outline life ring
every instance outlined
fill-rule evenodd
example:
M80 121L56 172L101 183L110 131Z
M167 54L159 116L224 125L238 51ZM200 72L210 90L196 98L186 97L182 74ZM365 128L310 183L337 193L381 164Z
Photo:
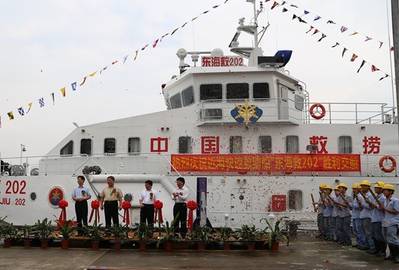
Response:
M379 166L382 171L386 173L390 173L394 171L395 170L397 165L396 160L391 156L387 155L382 157L381 158L379 161ZM384 164L384 163L387 159L388 160L391 162L391 166L387 167Z
M317 120L318 120L322 119L325 115L326 114L326 110L324 106L323 105L319 103L315 103L310 107L309 112L312 117L313 118Z

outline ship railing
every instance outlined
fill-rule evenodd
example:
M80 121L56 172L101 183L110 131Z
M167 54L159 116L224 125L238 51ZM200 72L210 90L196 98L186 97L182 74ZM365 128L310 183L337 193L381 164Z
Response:
M393 124L397 123L397 118L395 114L396 108L389 106L385 103L357 103L337 102L333 103L327 102L311 102L305 107L311 108L312 105L317 104L321 104L325 109L325 116L321 119L314 119L310 114L309 109L304 113L306 114L304 123L331 124Z

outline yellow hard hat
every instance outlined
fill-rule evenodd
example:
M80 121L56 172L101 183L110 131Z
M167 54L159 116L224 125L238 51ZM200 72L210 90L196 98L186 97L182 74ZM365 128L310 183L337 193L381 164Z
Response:
M343 188L348 189L348 186L344 183L340 183L338 186L338 188L342 187Z
M340 186L341 185L338 185L334 187L334 190L339 190Z
M353 183L352 185L352 189L356 189L360 188L360 187L359 183Z
M324 189L328 189L332 190L332 187L331 186L326 184L324 188Z
M360 186L366 186L370 187L371 185L369 181L367 180L363 180L360 184Z
M388 190L395 191L395 189L393 185L389 184L385 184L383 188L384 190Z
M383 181L377 181L374 186L376 188L384 188L385 184Z
M327 185L328 184L322 183L319 185L319 188L324 189Z

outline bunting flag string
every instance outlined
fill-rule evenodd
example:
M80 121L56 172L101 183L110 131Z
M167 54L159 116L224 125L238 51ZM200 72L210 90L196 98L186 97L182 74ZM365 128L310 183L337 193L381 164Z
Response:
M231 0L224 0L221 4L213 5L211 8L204 11L198 15L189 20L185 22L179 27L173 29L173 31L164 34L157 38L152 42L148 43L139 49L135 50L132 55L128 54L124 56L121 60L123 64L127 63L129 56L132 56L132 61L136 61L139 55L139 51L145 51L151 44L153 48L157 48L159 44L167 37L171 37L177 32L187 26L189 22L193 22L202 16L208 14L213 10L218 8L228 3ZM101 69L94 72L90 73L79 80L81 82L76 81L71 83L70 87L72 91L76 91L87 83L88 79L94 77L98 74L100 75L111 66L107 65ZM44 108L46 105L44 96L37 99L37 103L29 102L28 104L28 108L25 112L23 106L18 106L16 110L21 117L26 115L29 111L30 112L34 104L40 108ZM66 87L61 87L59 91L62 97L66 97L68 91ZM13 111L11 111L6 113L9 120L14 120L15 118ZM55 105L56 99L55 92L50 93L50 95L54 106ZM120 62L118 60L114 60L111 64L113 66ZM1 122L1 113L0 115L0 128L4 127Z
M306 35L311 33L311 37L320 34L322 35L317 39L317 42L321 42L328 37L328 36L313 25L308 24L307 22L301 19L298 15L293 12L291 12L292 14L292 20L298 19L298 22L307 24L310 28L306 31ZM373 64L364 59L362 59L360 65L357 70L357 73L361 73L360 72L366 64L369 64L371 68L371 72L382 72L384 75L378 80L381 81L391 76L387 72L383 72ZM343 59L349 50L346 46L342 46L339 42L335 42L331 47L332 48L342 47L342 51L341 55ZM351 51L350 62L356 62L359 57L359 55ZM341 27L341 32L343 32L347 31L347 27ZM370 41L374 38L367 36L365 41ZM335 22L331 20L329 20L329 24L335 24ZM355 35L359 34L358 32L354 32L350 35ZM321 17L319 16L314 19L320 19ZM287 12L291 11L289 9L288 8Z

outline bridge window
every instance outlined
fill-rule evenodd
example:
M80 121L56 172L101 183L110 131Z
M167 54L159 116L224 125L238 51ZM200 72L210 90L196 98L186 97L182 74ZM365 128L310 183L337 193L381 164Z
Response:
M338 140L338 153L343 154L348 154L352 153L352 140L351 136L340 136Z
M140 138L136 137L133 137L128 139L128 153L131 154L139 154L141 151Z
M259 136L259 152L262 153L272 153L272 137L270 136Z
M296 95L295 96L295 108L300 111L303 111L304 105L304 98L302 96Z
M116 139L114 138L105 138L104 141L104 153L107 154L114 154L116 151Z
M299 153L299 140L298 136L287 136L286 139L286 153Z
M73 155L73 144L74 144L72 140L68 142L60 151L60 155L63 156Z
M234 154L237 153L242 153L242 137L240 136L231 136L230 139L230 153Z
M222 100L222 84L202 84L204 85L200 85L200 100Z
M188 106L194 103L194 94L193 87L189 87L182 91L182 94L183 106Z
M242 99L248 99L249 97L249 84L247 83L229 83L231 84L227 84L227 99L233 100Z
M179 137L179 153L192 153L192 147L191 143L192 141L191 137L187 136L183 136L185 137Z
M91 155L92 153L92 140L90 139L81 139L80 152L80 154L85 155Z
M181 94L179 93L175 95L170 98L170 102L172 109L181 108L182 106L181 98Z
M270 99L269 83L254 83L253 86L253 98L256 99Z
M303 206L303 195L301 190L289 190L288 195L288 209L290 210L294 210L299 211L297 210L302 210Z

